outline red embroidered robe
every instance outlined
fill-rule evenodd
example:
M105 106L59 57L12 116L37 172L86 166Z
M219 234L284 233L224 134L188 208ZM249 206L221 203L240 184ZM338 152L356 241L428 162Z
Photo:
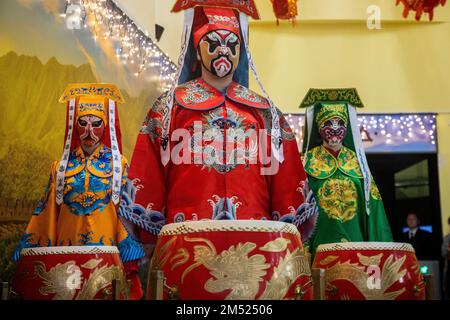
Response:
M229 139L231 131L241 129L244 133L264 129L268 131L262 135L270 156L270 138L271 115L268 101L245 87L233 82L223 94L199 78L176 87L170 126L170 150L172 155L168 164L164 167L161 162L161 128L166 96L161 96L150 110L138 136L131 163L127 188L128 197L126 206L122 206L122 214L141 228L141 240L145 243L155 243L157 235L164 224L183 221L207 219L264 219L291 222L297 225L302 209L303 200L302 188L306 178L295 137L288 124L280 112L280 124L282 128L282 141L284 149L284 160L274 175L261 175L261 168L271 166L258 158L258 147L261 143L255 145L255 140L245 136ZM212 141L202 140L198 132L207 135L212 132L222 138ZM189 139L173 139L177 131L191 134ZM183 147L191 150L200 150L201 158L194 163L195 152L189 155ZM185 156L192 163L181 163L173 154ZM237 147L248 146L246 150ZM233 142L236 148L230 147ZM195 129L200 125L200 131Z

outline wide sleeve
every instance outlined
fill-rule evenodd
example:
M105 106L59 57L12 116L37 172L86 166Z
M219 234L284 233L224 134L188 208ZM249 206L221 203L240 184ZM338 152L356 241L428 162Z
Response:
M387 242L392 242L393 238L391 230L385 211L381 195L375 182L372 176L371 181L371 186L369 208L370 210L368 220L369 220L368 227L368 241Z
M141 244L140 245L139 238L135 234L135 226L125 219L122 218L119 213L119 217L117 225L116 236L117 246L119 250L121 259L125 263L131 261L138 260L145 256L145 254ZM122 178L121 201L123 200L126 187L127 180L129 167L126 158L122 155Z
M43 196L39 201L37 206L33 213L24 233L13 255L13 260L18 261L22 249L26 248L57 245L57 224L59 213L59 207L56 202L56 170L58 162L56 161L52 164L51 173Z
M119 213L119 217L117 225L116 236L117 245L120 255L121 260L123 263L126 274L126 278L130 283L130 300L137 300L141 298L143 294L142 287L138 273L140 260L145 256L145 252L134 231L135 227L131 222L123 218ZM122 155L122 178L121 201L123 201L127 180L129 167L126 158Z
M295 136L285 118L280 111L280 124L282 128L282 140L284 156L284 161L281 163L276 163L276 160L272 158L273 174L269 176L269 184L271 199L271 212L274 220L293 223L297 222L299 210L304 201L303 190L306 178L306 174L303 167L300 154Z
M139 242L132 236L128 233L121 220L119 219L118 223L117 232L118 243L117 246L119 250L120 256L123 263L126 275L126 279L130 281L130 297L133 301L141 298L143 294L142 287L139 277L138 273L139 267L139 263L140 259L144 257L145 253L143 248Z
M284 161L278 164L278 169L274 175L270 176L271 210L273 220L292 223L299 229L303 243L311 237L315 230L317 224L318 210L312 191L308 188L307 176L303 166L301 157L295 135L289 125L282 113L278 110L280 118L281 136L283 145Z
M141 242L145 245L155 245L158 235L165 222L164 212L166 205L166 191L164 167L161 162L160 154L161 142L161 125L162 117L161 108L164 100L162 96L157 100L148 113L139 133L133 153L128 177L121 204L120 215L135 226Z

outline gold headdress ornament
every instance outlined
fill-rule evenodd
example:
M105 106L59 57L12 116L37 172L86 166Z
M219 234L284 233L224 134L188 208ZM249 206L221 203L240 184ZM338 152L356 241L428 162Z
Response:
M86 115L93 115L99 117L106 123L107 119L106 115L107 113L105 104L108 99L116 102L123 103L125 102L120 90L113 84L83 84L70 84L65 90L59 101L61 103L65 103L73 98L78 99L76 116L78 117L74 120Z
M125 101L119 89L113 84L83 84L71 84L67 87L62 95L59 100L60 103L64 103L74 98L82 96L101 97L109 99L120 103L124 103Z

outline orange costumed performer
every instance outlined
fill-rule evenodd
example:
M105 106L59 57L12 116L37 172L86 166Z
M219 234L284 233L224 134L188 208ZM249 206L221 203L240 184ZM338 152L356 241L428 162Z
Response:
M136 299L142 296L141 284L137 275L138 261L145 255L141 244L130 235L126 228L126 220L122 221L118 214L128 170L127 160L121 153L121 137L116 103L124 101L121 93L114 85L102 84L73 84L68 87L59 101L67 104L67 120L64 149L61 160L53 163L49 180L44 196L33 213L24 235L14 255L14 259L18 260L22 249L39 247L68 246L117 246L128 278L131 282L131 297Z

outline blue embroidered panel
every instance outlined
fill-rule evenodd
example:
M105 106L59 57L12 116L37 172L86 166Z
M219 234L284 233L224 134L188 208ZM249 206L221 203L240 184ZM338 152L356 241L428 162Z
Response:
M66 181L64 197L64 203L70 207L72 213L78 215L89 215L94 211L98 209L102 210L107 206L111 199L112 163L112 153L110 149L106 147L102 147L98 154L92 157L92 160L88 160L86 167L82 169L77 167L85 166L85 162L81 159L76 151L72 152L69 158L68 173L73 172L78 172L72 176L66 176ZM89 182L86 190L85 183L89 173Z

